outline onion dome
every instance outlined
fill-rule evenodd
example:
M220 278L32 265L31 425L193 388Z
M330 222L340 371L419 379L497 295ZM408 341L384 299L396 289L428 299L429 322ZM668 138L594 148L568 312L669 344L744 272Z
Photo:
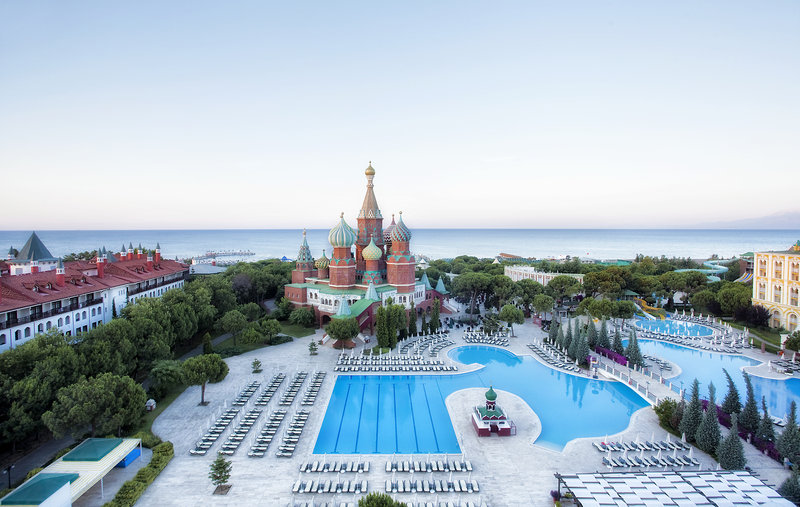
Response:
M317 259L315 263L315 267L318 269L327 269L329 265L329 259L326 257L325 250L323 250L323 255L321 258Z
M303 242L299 250L297 259L296 263L313 263L313 258L311 254L309 246L307 242L306 235L306 231L304 228L303 233Z
M370 242L362 251L362 257L366 260L378 260L382 257L383 253L381 249L375 244L373 239L370 237Z
M497 395L493 389L491 385L490 388L485 394L486 399L489 401L495 401L497 397Z
M371 166L371 162L370 160L368 167L365 171L365 175L370 176L374 176L375 172L374 168Z
M340 215L340 222L330 230L328 238L331 245L335 248L351 248L357 239L357 232L345 222L342 212Z
M392 240L391 239L391 235L392 231L396 228L395 217L394 219L394 214L392 214L392 220L390 225L383 231L384 233L384 243L387 244L391 244Z
M400 212L398 221L391 233L391 238L392 242L406 242L410 241L411 237L411 233L404 223L402 217L402 212Z

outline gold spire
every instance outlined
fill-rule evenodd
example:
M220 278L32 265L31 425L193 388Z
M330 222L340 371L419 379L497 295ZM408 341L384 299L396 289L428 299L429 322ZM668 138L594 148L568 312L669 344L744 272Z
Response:
M368 176L374 176L375 172L374 168L371 166L371 162L370 160L368 167L367 169L366 167L365 174Z
M367 191L360 211L359 212L358 218L383 219L375 197L373 189L373 180L375 173L370 161L369 165L365 172L367 179Z

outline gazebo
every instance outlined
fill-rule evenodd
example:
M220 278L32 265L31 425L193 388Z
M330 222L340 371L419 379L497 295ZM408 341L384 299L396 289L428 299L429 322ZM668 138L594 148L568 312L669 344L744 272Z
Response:
M516 428L513 423L496 403L497 395L492 386L485 393L485 406L476 406L472 416L472 424L478 436L491 436L492 433L496 433L500 436L509 436L516 433Z

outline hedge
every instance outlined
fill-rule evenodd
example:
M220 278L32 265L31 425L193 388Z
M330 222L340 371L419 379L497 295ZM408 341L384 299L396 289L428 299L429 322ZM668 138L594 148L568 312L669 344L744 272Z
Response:
M162 440L149 431L139 431L130 438L137 438L141 440L144 447L151 449L158 445L162 443Z
M174 455L174 451L173 444L168 441L155 445L152 449L153 454L150 462L138 471L134 478L124 483L112 501L107 503L102 507L132 507L138 500L147 488L156 478L172 459Z

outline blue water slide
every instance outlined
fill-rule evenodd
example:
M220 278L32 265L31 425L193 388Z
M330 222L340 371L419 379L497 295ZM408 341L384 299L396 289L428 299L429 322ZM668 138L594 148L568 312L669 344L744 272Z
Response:
M683 272L696 271L705 274L709 282L719 282L721 279L718 275L724 274L730 270L725 266L720 265L721 262L731 262L732 258L728 260L712 260L706 261L702 264L707 268L680 269L675 272Z

